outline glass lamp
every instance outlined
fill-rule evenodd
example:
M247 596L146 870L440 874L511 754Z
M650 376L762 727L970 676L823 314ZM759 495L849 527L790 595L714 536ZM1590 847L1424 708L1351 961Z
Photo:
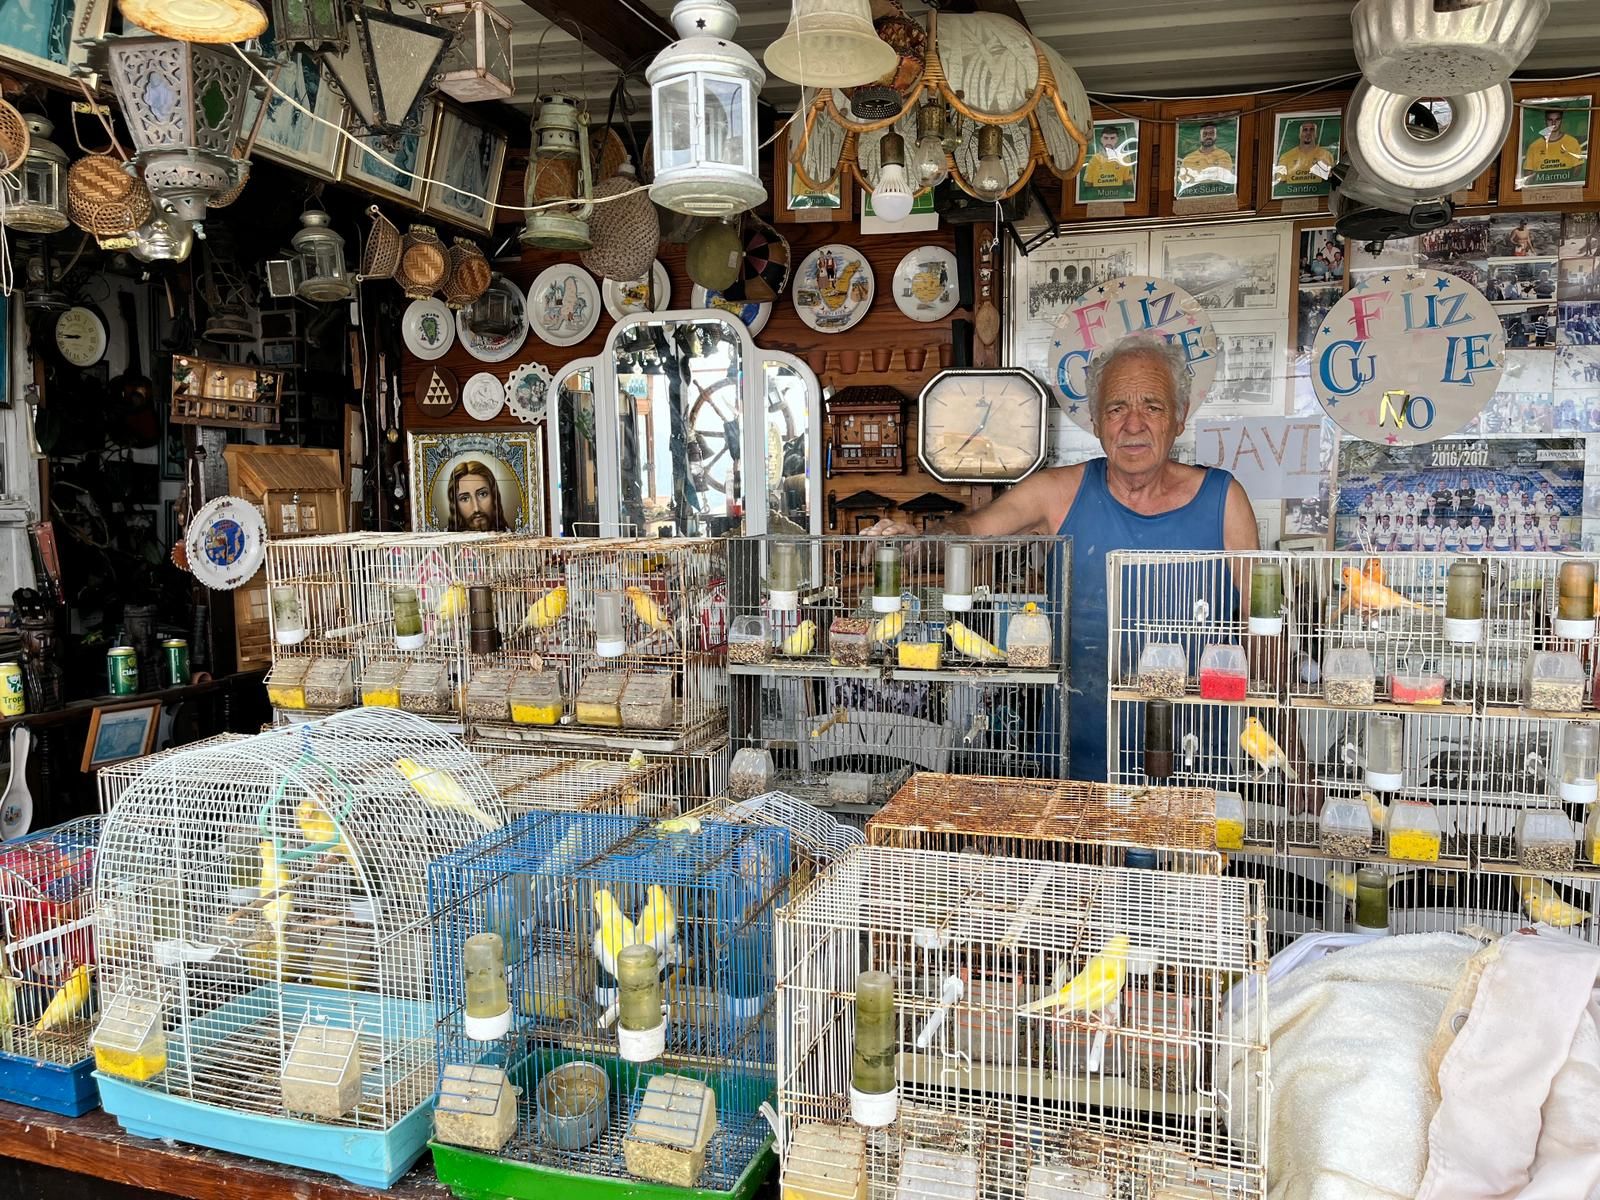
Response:
M297 291L302 298L315 302L335 302L349 297L353 288L345 263L345 243L343 237L329 227L329 214L318 209L301 213L302 228L291 238L291 244L301 264L301 279Z
M457 100L468 102L508 98L514 94L512 35L511 21L483 0L448 0L426 6L425 11L432 22L450 31L454 39L440 66L439 89Z
M806 87L828 88L856 86L873 82L895 69L898 57L894 49L876 35L869 0L795 0L787 29L767 49L762 60L775 76Z
M731 40L738 25L737 13L727 0L680 0L672 14L680 40L658 54L645 73L652 89L654 176L649 195L655 203L674 211L697 216L726 216L752 209L765 200L767 192L759 176L755 102L766 76L754 57Z
M879 149L880 163L876 184L872 193L872 202L875 215L890 223L902 221L911 214L914 202L914 195L905 163L906 157L905 141L899 133L890 132L882 138Z
M222 44L240 42L259 36L267 27L267 15L258 0L130 0L117 0L124 20L160 36L187 42Z
M935 187L949 176L948 151L945 142L947 122L945 108L935 100L923 103L917 113L917 140L912 167L918 186L922 188Z
M999 200L1011 182L1001 156L1004 148L1004 135L1000 126L986 125L979 130L977 138L977 161L976 170L970 182L972 192L980 199Z
M588 219L593 210L587 111L580 110L575 99L559 93L540 96L533 128L533 141L523 198L527 206L558 204L527 213L519 239L523 245L562 250L586 250L592 247ZM559 203L570 198L571 204Z
M53 124L43 116L28 114L24 118L30 137L29 150L15 173L21 184L20 194L8 200L4 214L4 225L17 231L46 234L59 231L68 225L63 186L68 160L65 153L49 139L53 131Z
M306 48L314 51L329 47L342 47L346 42L346 28L341 0L272 0L272 31L275 42L280 51L292 48Z
M378 136L391 145L403 134L416 131L408 119L419 96L430 86L452 38L448 29L359 3L351 6L344 48L323 51L320 57L330 72L333 81L352 107L352 133Z

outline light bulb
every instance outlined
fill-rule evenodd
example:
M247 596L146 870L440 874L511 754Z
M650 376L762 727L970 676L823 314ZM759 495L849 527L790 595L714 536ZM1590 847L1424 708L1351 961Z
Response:
M936 186L948 178L949 168L944 138L946 122L944 110L936 103L926 103L918 110L917 123L918 138L913 166L919 186L925 188Z
M880 167L872 198L874 212L887 222L899 222L909 216L912 210L914 198L905 165L905 145L903 137L891 131L880 142Z
M978 157L974 174L970 181L971 189L978 198L988 200L998 200L1006 189L1010 181L1000 154L1003 144L1003 134L997 126L986 126L978 133Z

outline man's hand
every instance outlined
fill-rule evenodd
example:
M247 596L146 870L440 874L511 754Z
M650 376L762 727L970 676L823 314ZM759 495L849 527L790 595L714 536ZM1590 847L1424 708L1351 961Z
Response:
M862 532L859 536L874 537L920 537L920 532L909 525L884 518Z

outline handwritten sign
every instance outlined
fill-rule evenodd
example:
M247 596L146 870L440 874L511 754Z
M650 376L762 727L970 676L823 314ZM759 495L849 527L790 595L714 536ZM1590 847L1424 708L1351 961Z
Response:
M1325 473L1322 467L1322 438L1324 423L1320 418L1276 417L1219 421L1202 420L1195 423L1196 464L1223 467L1233 474L1253 501L1304 499L1317 497Z
M1311 363L1312 386L1327 415L1349 434L1382 445L1417 445L1458 432L1478 415L1494 393L1502 374L1505 352L1502 326L1489 301L1472 285L1448 273L1397 267L1369 272L1331 309L1314 339Z
M1092 431L1087 392L1087 369L1094 360L1128 336L1160 337L1182 350L1191 380L1191 411L1198 407L1211 387L1220 359L1218 336L1202 306L1188 292L1167 280L1133 274L1092 287L1058 318L1050 351L1056 401L1079 426Z

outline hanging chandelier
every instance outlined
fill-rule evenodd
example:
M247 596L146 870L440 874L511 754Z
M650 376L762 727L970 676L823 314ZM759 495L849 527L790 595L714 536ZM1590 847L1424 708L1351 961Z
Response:
M416 101L432 84L454 35L450 29L359 3L350 3L344 42L318 54L335 85L351 106L353 134L378 137L390 144L417 130L420 117Z

